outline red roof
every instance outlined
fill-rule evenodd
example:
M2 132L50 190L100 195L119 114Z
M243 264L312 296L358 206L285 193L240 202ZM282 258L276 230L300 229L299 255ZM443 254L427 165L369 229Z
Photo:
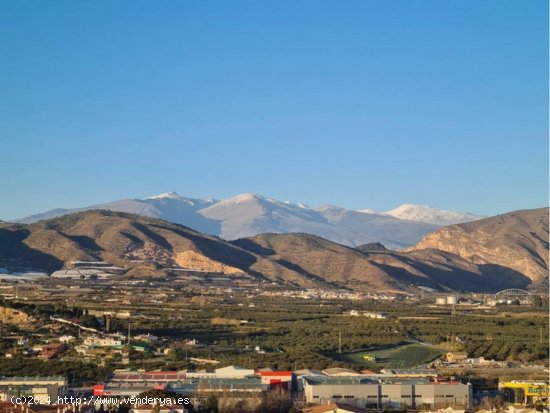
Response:
M62 343L51 343L53 344L48 344L43 347L43 349L55 349L59 348L64 347L64 344Z
M277 377L282 376L289 377L293 375L292 371L262 371L261 374L261 376L273 377Z

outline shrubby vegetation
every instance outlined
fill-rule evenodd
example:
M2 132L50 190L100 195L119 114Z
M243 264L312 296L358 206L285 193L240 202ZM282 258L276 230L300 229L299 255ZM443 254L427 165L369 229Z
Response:
M489 313L474 312L451 314L450 308L437 308L419 304L306 300L264 297L251 299L221 298L216 302L185 300L160 306L145 306L135 309L151 319L132 319L132 334L149 333L166 338L173 350L167 357L151 357L146 354L136 354L130 365L137 368L190 369L197 367L188 359L192 357L218 360L223 365L235 364L250 368L269 367L284 369L319 369L336 366L376 370L383 367L361 359L345 360L337 357L340 333L343 353L402 344L417 340L431 343L445 350L462 350L473 356L483 356L488 359L541 363L548 359L548 328L547 317L541 316L547 309L508 306ZM81 363L79 368L69 369L74 362L51 361L45 362L19 358L1 363L0 374L30 374L37 367L44 372L74 372L75 379L97 381L109 369ZM88 315L85 309L56 304L39 306L25 303L13 305L29 314L44 318L54 314L79 318L91 326L100 321ZM382 320L350 316L349 309L384 312L390 317ZM128 320L111 318L111 331L127 332ZM183 344L183 339L197 339L201 345L191 346ZM231 320L231 323L218 323L219 320ZM254 351L257 345L261 352Z
M0 376L51 376L64 375L68 376L69 382L74 385L91 384L104 381L107 376L113 369L108 366L104 367L89 363L77 361L49 360L45 361L34 358L18 357L8 359L3 359L0 364Z

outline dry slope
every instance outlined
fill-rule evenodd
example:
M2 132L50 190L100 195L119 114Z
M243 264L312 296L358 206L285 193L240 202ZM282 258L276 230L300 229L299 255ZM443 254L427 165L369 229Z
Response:
M526 276L535 284L548 277L549 231L549 208L528 210L521 210L473 222L445 227L425 236L416 246L406 249L410 251L429 249L437 249L455 254L476 264L488 266L495 265L514 270Z

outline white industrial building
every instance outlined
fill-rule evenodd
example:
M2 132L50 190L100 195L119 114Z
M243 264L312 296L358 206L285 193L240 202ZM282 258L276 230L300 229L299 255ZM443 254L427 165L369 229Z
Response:
M55 402L58 397L65 397L68 393L68 383L66 378L62 376L57 376L53 377L0 377L0 400L5 401L10 401L12 396L24 397L28 397L32 396L36 400L46 401L48 397Z
M369 378L353 376L343 377L311 376L302 377L303 383L304 395L307 403L321 404L334 403L343 403L362 408L406 408L430 410L452 406L460 406L469 407L472 396L471 385L452 381L440 382L422 378Z

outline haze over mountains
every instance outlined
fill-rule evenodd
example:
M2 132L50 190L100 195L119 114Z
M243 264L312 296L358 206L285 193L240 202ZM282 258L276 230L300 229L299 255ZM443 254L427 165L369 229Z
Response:
M126 275L141 276L169 274L172 268L181 267L203 271L218 272L237 277L250 275L260 280L268 280L284 285L305 287L338 286L364 291L385 289L410 290L420 286L439 290L494 291L511 287L526 288L547 281L548 259L548 207L536 210L519 211L470 223L446 227L426 237L418 245L403 252L387 251L378 244L371 244L355 249L309 234L263 234L239 239L231 242L162 220L113 211L85 211L31 224L0 223L0 259L13 265L26 265L51 271L64 267L71 260L104 260L127 269ZM501 254L512 257L507 260Z
M126 199L74 209L56 209L16 220L21 223L31 223L80 211L99 209L131 213L157 218L187 226L201 232L232 240L264 233L309 233L347 246L356 246L372 242L380 242L390 249L399 249L413 245L425 235L443 225L472 221L483 217L472 214L441 210L418 205L405 205L385 213L377 213L372 210L357 211L329 205L312 208L305 205L279 201L256 194L243 194L222 200L211 198L206 200L182 197L175 192L171 192L143 199Z

